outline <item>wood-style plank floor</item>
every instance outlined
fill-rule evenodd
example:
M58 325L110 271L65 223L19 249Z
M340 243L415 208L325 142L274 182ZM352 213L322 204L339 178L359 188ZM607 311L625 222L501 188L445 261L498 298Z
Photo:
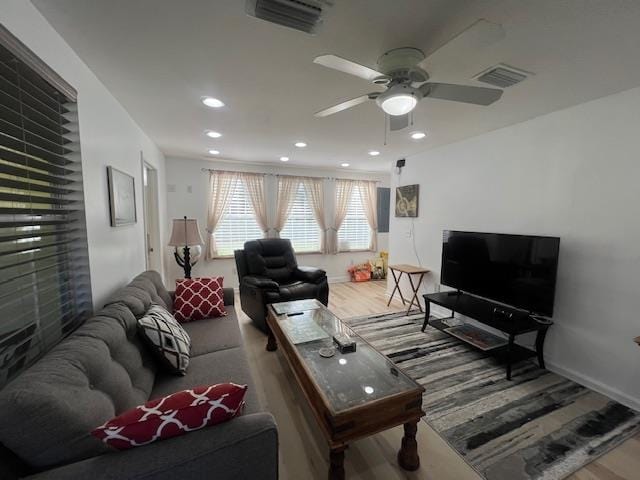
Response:
M284 359L279 352L265 352L266 336L253 327L247 316L238 308L239 318L259 396L267 409L273 414L278 424L280 447L280 480L326 479L328 468L328 449L323 437ZM481 480L480 476L459 457L424 421L420 421L417 436L421 467L417 472L406 472L397 466L396 456L402 436L402 427L398 427L351 444L345 455L346 479L372 479ZM364 283L343 283L330 285L330 299L329 308L340 318L402 310L402 303L396 299L387 308L386 282L369 282ZM568 478L572 480L636 480L640 478L640 434L620 446ZM235 305L240 304L238 297Z

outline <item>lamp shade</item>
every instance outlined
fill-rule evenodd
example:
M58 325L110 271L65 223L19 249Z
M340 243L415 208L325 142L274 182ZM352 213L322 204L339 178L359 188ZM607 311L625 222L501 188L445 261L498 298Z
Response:
M171 237L168 245L177 247L184 246L203 245L204 241L201 236L197 220L195 219L187 219L186 217L182 219L174 219L173 224Z

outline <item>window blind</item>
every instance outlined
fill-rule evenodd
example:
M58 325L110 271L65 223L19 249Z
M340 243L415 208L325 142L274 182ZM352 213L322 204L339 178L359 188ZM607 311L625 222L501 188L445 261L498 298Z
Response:
M362 250L368 250L371 239L371 231L364 210L359 186L354 186L348 206L347 212L344 220L338 232L338 243L339 251Z
M285 225L280 234L281 238L285 238L290 240L296 253L313 252L321 252L320 230L316 221L312 207L307 196L307 192L302 183L300 183L293 199L289 215Z
M263 238L264 234L256 222L255 216L252 205L244 184L242 181L236 181L235 186L225 210L224 215L222 219L217 226L215 234L218 256L232 256L235 249L242 249L246 241Z
M27 49L14 39L8 43L6 30L0 34L0 387L33 362L84 321L92 310L77 113L74 96L51 84L42 73L45 69L41 63L34 63L32 53L19 54ZM47 78L56 78L55 73Z

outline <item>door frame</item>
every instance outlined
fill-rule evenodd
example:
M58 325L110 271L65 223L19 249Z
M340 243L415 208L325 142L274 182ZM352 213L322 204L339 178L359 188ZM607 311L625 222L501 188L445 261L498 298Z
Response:
M152 269L156 270L162 274L162 247L160 231L159 204L159 194L158 173L156 168L144 159L144 153L140 150L140 157L142 177L143 220L144 230L145 266L147 270ZM152 207L150 210L148 207L148 201ZM150 196L147 191L150 185Z

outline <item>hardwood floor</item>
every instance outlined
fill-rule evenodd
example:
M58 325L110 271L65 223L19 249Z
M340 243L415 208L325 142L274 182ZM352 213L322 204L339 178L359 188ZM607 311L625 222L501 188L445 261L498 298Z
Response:
M266 336L253 327L247 316L238 308L239 318L259 396L268 411L274 415L278 424L280 447L280 480L327 479L329 451L324 439L285 361L278 352L265 352ZM418 448L421 461L420 469L414 472L407 472L398 467L396 458L403 432L400 426L351 444L345 454L346 478L351 479L376 479L481 480L480 476L470 467L424 421L420 421L417 434ZM388 308L385 282L331 284L329 308L340 318L403 310L401 301L395 299ZM637 480L640 475L640 434L623 444L568 478L572 480ZM238 297L235 305L240 304Z

